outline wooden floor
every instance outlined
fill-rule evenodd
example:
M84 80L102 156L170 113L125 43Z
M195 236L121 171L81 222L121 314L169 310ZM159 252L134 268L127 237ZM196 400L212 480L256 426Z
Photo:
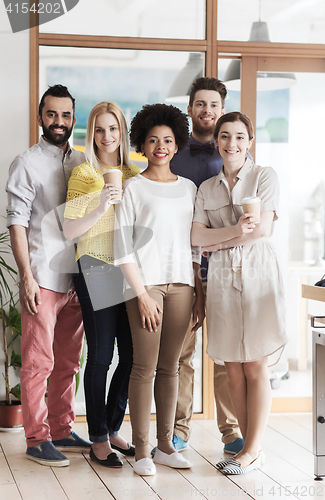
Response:
M193 420L193 429L190 441L190 449L184 453L194 464L192 470L175 470L158 465L156 476L143 478L134 474L132 468L134 459L124 460L123 468L116 470L106 469L90 461L86 455L69 453L70 466L63 468L48 468L25 459L25 444L23 431L12 433L0 432L0 500L69 500L144 499L219 499L244 498L281 500L286 498L311 499L325 499L325 481L313 481L312 426L311 414L272 414L270 418L263 444L267 462L261 469L242 476L226 477L216 470L215 463L223 457L220 435L213 420ZM73 429L87 439L86 423L77 423ZM131 436L130 422L124 422L121 433L128 441ZM155 422L151 421L151 444L155 445Z

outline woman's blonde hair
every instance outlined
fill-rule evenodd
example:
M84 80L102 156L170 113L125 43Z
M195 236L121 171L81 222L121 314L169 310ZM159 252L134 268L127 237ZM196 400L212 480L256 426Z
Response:
M97 152L97 147L94 140L95 121L98 115L104 113L110 113L115 116L119 125L121 137L118 154L120 163L130 168L129 149L129 142L127 125L125 117L122 110L115 102L108 101L99 103L90 111L87 123L86 144L86 159L90 165L100 169L100 161Z

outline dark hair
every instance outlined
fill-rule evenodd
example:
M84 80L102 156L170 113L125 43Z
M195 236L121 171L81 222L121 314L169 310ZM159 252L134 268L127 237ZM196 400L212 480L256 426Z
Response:
M73 106L73 116L75 113L75 100L71 95L68 90L67 87L60 84L57 84L53 86L48 88L47 90L43 95L39 104L39 115L42 116L42 110L44 106L45 102L44 103L46 96L51 96L61 98L70 98L72 102Z
M221 98L222 108L225 104L225 100L227 96L227 89L223 82L217 78L211 77L198 77L192 84L190 89L189 102L189 106L192 107L195 97L196 92L200 90L210 90L215 91L219 93Z
M153 127L162 125L170 127L175 137L175 141L179 150L183 149L187 143L189 136L189 127L187 115L183 113L176 106L157 103L159 104L146 105L136 114L131 123L130 136L131 145L135 147L137 153L141 153L141 146L144 144L149 132Z
M225 123L240 121L245 125L248 133L249 139L251 141L254 137L254 130L253 125L249 117L246 115L240 112L231 112L223 115L218 119L214 133L214 139L217 139L221 126Z

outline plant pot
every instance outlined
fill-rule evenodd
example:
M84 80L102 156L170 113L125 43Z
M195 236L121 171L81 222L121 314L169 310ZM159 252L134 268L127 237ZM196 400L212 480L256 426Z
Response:
M9 405L4 401L0 401L0 428L5 429L12 430L17 429L17 430L23 427L23 423L22 408L20 401L13 401L11 405Z

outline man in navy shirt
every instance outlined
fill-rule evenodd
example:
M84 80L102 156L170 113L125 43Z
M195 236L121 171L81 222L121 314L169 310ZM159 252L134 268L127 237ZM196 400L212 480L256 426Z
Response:
M200 77L193 82L190 91L188 113L192 121L192 133L185 148L177 153L171 161L171 169L174 174L190 179L199 187L202 182L218 174L224 162L215 146L213 136L217 120L225 111L224 102L227 94L227 90L224 84L216 78ZM187 448L190 435L190 422L192 417L193 409L194 371L192 362L194 356L196 341L196 335L192 330L192 322L187 333L179 363L179 390L175 420L173 441L175 449L179 451ZM230 399L227 376L224 366L214 364L214 388L217 411L217 421L224 445L224 452L234 455L240 451L243 446L243 441ZM206 259L202 259L201 267L202 289L206 290L206 279L207 263Z

